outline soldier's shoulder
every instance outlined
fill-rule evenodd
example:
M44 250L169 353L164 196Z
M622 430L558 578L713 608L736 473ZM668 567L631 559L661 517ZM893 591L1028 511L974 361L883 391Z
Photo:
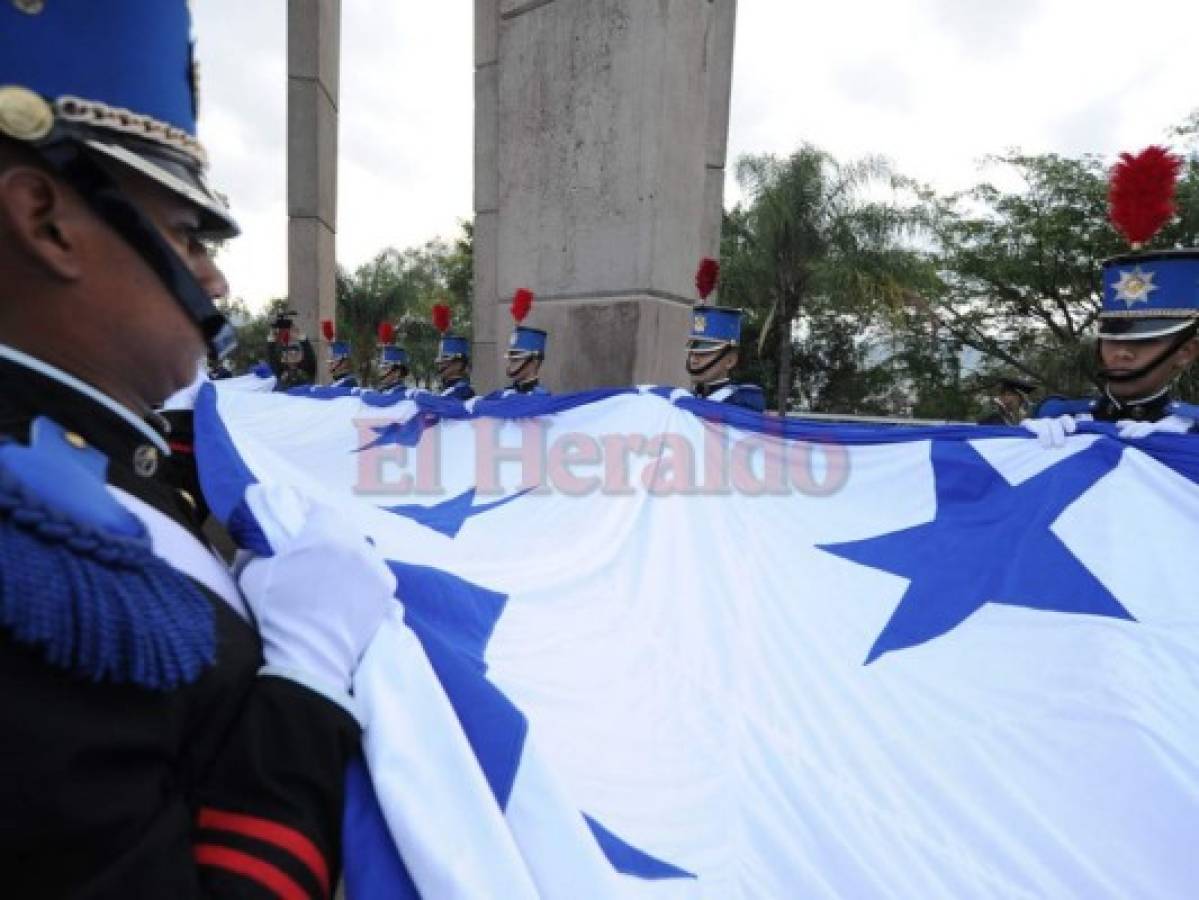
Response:
M1064 415L1081 415L1093 412L1098 402L1095 397L1071 398L1059 395L1051 395L1042 400L1033 413L1033 418L1049 418Z
M741 406L759 412L765 411L765 393L761 386L754 384L737 384L729 401Z
M189 579L156 555L144 524L112 496L106 485L107 458L48 417L34 420L28 446L11 440L0 443L0 562L5 576L0 580L0 626L18 642L39 647L49 665L71 670L91 680L134 684L154 689L170 689L196 680L215 658L215 617L211 603Z

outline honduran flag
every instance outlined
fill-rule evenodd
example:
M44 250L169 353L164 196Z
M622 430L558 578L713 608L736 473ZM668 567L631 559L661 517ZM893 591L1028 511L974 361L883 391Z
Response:
M1125 445L1106 425L1088 424L1060 450L1047 450L1018 429L961 426L932 429L843 427L764 417L661 388L463 403L439 396L328 392L307 398L224 390L208 386L197 400L198 456L212 509L236 520L247 483L293 483L350 513L394 567L399 587L395 611L364 657L354 688L365 719L365 766L351 773L344 848L348 896L449 898L1192 897L1199 881L1199 608L1193 562L1199 541L1199 441L1171 434Z

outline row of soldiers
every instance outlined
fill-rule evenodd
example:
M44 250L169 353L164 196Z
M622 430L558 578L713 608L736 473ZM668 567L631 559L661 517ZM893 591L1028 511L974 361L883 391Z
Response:
M693 307L690 332L685 343L685 362L695 396L760 412L765 411L764 395L760 386L733 382L732 372L738 363L743 311L704 303ZM483 396L490 401L516 395L549 395L539 376L550 338L546 330L523 324L533 304L533 292L521 287L511 303L515 323L506 352L506 386ZM284 313L275 320L268 343L268 366L280 390L300 393L316 381L316 353L309 340L292 332L293 314ZM477 396L470 380L471 355L469 339L450 331L450 309L439 303L433 310L434 324L440 334L434 365L439 395L465 401ZM380 324L372 388L385 393L408 391L411 371L408 351L395 342L395 327L387 323ZM337 339L333 323L327 319L321 324L328 350L328 378L330 387L353 390L363 387L351 367L351 343ZM233 374L220 360L210 357L208 376L215 381ZM704 259L696 279L704 295L705 273L719 270L715 260Z

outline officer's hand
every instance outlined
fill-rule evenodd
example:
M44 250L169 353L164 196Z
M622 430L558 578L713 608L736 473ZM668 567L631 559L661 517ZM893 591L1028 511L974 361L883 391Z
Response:
M1077 428L1077 421L1071 415L1062 415L1057 417L1049 418L1026 419L1020 422L1020 426L1036 435L1041 445L1046 448L1059 448L1064 446L1067 435L1073 434Z
M396 584L393 573L356 525L335 509L313 501L293 489L255 485L247 491L246 500L274 551L274 556L254 558L242 569L239 580L247 602L256 617L267 665L263 673L296 680L346 706L353 674L364 651L393 604Z
M1129 420L1121 420L1116 423L1119 436L1124 439L1139 439L1155 433L1171 433L1178 434L1187 433L1195 424L1194 420L1176 415L1171 415L1155 422L1140 422Z

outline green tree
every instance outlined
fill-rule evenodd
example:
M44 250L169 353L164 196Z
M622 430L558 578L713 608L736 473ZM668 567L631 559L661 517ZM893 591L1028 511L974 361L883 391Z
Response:
M931 266L905 242L920 221L907 199L912 186L877 158L842 164L821 150L806 145L784 160L771 155L742 157L737 166L737 178L749 197L749 206L728 213L723 247L722 301L748 307L758 340L757 357L746 360L748 370L772 368L775 377L763 379L776 393L778 409L786 411L797 394L807 406L842 411L872 411L880 404L877 395L888 388L889 366L871 365L860 337L902 305L904 297L930 277ZM805 381L797 387L796 374Z
M433 364L438 336L431 324L432 305L446 301L453 310L455 331L469 337L471 333L471 278L473 250L473 231L467 223L462 223L462 232L454 241L432 240L421 246L402 250L386 249L352 272L339 270L337 277L337 320L339 332L352 342L354 367L366 383L374 360L378 325L386 321L396 325L398 341L408 350L417 383L429 384L433 376Z

